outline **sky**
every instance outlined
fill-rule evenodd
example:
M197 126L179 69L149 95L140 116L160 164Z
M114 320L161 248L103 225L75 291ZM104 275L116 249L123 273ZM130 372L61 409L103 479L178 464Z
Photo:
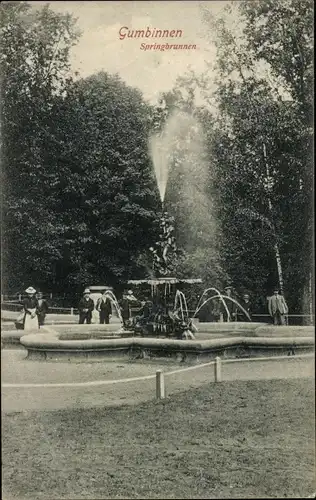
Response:
M156 102L160 93L172 89L177 77L191 70L199 74L206 69L206 62L215 63L215 45L210 40L210 34L202 20L201 7L205 6L217 17L228 2L221 0L203 1L162 1L77 1L49 2L51 9L62 13L69 12L77 18L77 24L82 33L78 44L72 49L71 58L72 69L84 77L102 70L111 73L118 73L127 84L138 88L142 91L145 98L152 102ZM130 38L120 39L119 32L123 26L133 30L159 29L166 30L182 30L182 38ZM160 43L196 45L196 49L164 51L152 50L141 50L141 43L151 44ZM48 2L29 2L37 6Z

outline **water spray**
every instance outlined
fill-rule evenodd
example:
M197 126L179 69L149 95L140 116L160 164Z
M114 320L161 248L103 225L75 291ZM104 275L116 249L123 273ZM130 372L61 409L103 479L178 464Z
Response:
M197 317L196 316L201 309L205 306L205 304L215 299L221 299L223 303L227 312L229 321L231 320L230 316L229 311L226 304L226 300L228 300L235 304L245 315L250 322L252 321L250 316L248 312L243 308L239 302L231 297L224 295L223 295L219 293L208 298L200 305L200 301L193 315L193 317ZM206 293L204 292L202 296Z

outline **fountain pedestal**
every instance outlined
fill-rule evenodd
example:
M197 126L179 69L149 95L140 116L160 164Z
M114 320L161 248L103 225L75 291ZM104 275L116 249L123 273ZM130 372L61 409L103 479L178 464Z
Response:
M183 332L192 333L193 329L184 294L176 287L183 283L191 284L196 283L202 283L202 279L179 279L175 277L161 277L157 278L142 280L129 280L127 285L138 286L144 284L150 285L151 295L151 310L149 314L134 318L133 330L142 336L175 337L179 339L183 338Z

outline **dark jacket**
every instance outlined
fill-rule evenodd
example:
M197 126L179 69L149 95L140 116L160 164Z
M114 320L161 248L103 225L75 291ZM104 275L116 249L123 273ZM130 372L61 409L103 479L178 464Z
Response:
M152 312L152 304L147 302L143 307L141 311L141 313L142 317L147 319L151 316Z
M48 313L48 305L45 299L38 299L38 303L37 310L39 315L44 316Z
M25 311L29 309L35 309L35 307L37 311L38 307L38 299L35 297L26 297L23 301L23 307Z
M82 310L87 309L88 309L88 312L92 312L94 309L94 301L90 298L89 297L87 301L84 297L82 297L79 302L78 307L79 313L83 313L84 311Z
M106 298L100 297L97 302L97 303L96 309L100 312L101 311L109 313L107 314L112 314L112 310L111 301L107 296Z
M121 310L121 312L123 320L128 320L130 317L130 302L127 298L123 298L120 302Z
M223 297L223 301L224 300L228 310L230 314L230 316L234 315L237 311L237 305L233 301L228 298ZM220 311L225 317L227 314L226 308L224 304L220 299ZM231 297L231 298L236 300L235 297Z
M251 315L252 307L250 301L246 302L243 300L242 299L239 303L249 315L251 319ZM237 314L238 318L244 318L246 317L243 311L239 308L237 310Z

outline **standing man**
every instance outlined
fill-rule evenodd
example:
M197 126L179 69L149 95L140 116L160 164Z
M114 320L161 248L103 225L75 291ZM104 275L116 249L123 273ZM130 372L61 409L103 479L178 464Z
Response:
M244 293L242 299L240 302L240 304L243 308L248 314L251 319L251 305L249 295L249 294ZM237 315L237 320L239 321L250 320L247 317L240 308L238 308Z
M89 290L88 288L84 290L83 296L79 302L78 306L79 314L79 324L83 324L86 321L87 324L91 324L92 312L94 309L94 303L92 299L90 297L90 288Z
M39 326L43 326L45 321L46 314L48 313L48 305L46 300L42 298L44 297L43 296L42 292L38 291L37 296L38 301L38 305L37 309L38 313Z
M225 301L226 306L226 308L222 302L221 305L221 312L223 316L223 321L226 322L236 321L237 317L237 307L235 303L231 300L227 299L226 300L224 296L223 300ZM226 286L224 290L224 294L228 297L233 299L234 298L232 293L233 289L232 286ZM227 311L228 310L229 314L230 315L228 315Z
M99 313L100 319L100 324L109 324L109 321L112 314L112 309L111 302L110 298L106 295L106 290L104 290L102 295L103 296L98 299L97 303L96 308Z
M288 307L285 300L283 296L279 294L278 288L275 288L272 296L268 298L268 308L270 316L272 317L275 325L286 325L286 318L285 318L288 313Z
M131 312L130 308L132 304L136 305L138 302L131 289L123 293L123 296L120 304L122 316L124 327L128 328L130 326Z

